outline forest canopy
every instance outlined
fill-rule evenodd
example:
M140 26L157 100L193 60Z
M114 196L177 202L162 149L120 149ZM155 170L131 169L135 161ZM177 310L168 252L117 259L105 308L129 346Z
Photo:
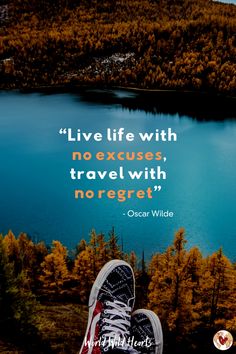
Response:
M92 285L98 273L104 264L113 259L124 259L133 267L136 280L136 308L149 308L156 312L160 318L164 333L165 353L186 354L211 353L213 349L212 339L214 334L223 328L231 332L235 338L236 332L236 265L225 256L221 248L205 258L197 247L188 248L184 228L179 229L176 233L172 244L164 251L155 253L147 264L144 258L144 253L140 259L135 252L125 253L113 228L107 236L92 229L89 240L82 239L77 245L75 250L69 250L59 241L53 241L51 246L46 247L43 242L35 243L23 232L17 237L10 231L4 237L0 235L0 307L1 311L0 324L0 352L2 339L6 338L13 343L29 343L29 353L38 353L36 346L41 347L40 353L49 353L48 348L53 349L52 353L78 353L78 344L82 342L87 320L87 313L82 309L86 306ZM47 350L41 348L46 345Z
M0 88L29 88L43 86L68 85L90 85L136 87L145 89L184 90L203 91L235 95L236 83L236 6L207 0L105 0L101 1L93 0L24 1L14 0L8 4L5 0L5 9L0 18Z

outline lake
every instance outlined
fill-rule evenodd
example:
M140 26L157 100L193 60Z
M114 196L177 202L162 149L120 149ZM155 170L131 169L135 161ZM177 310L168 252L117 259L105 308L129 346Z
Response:
M205 255L212 253L221 247L227 256L236 262L236 207L236 121L232 114L221 119L204 119L204 110L200 117L176 111L169 103L170 108L161 112L162 102L157 103L158 109L152 109L149 103L146 108L138 105L139 101L135 93L123 91L45 94L36 93L0 92L0 146L1 150L0 165L1 182L0 187L0 232L5 233L11 228L16 235L22 231L28 233L36 241L43 240L48 243L57 238L71 249L83 238L87 239L92 228L107 234L113 225L123 243L125 251L135 250L140 257L143 249L148 257L156 251L162 251L172 242L174 233L181 227L185 228L188 247L198 246ZM61 128L81 129L81 131L105 134L107 128L116 129L121 127L137 136L139 132L151 132L170 128L179 136L176 142L153 141L148 143L136 139L132 142L125 141L120 142L95 141L67 143L66 136L58 134ZM167 172L166 180L114 180L106 178L102 180L71 180L70 169L83 170L118 170L121 164L125 170L139 170L159 166ZM93 156L98 151L162 152L167 161L99 161L94 158L90 161L72 161L72 151L91 152ZM122 202L112 199L74 199L74 189L93 190L145 189L161 184L161 191L153 193L153 199L132 199ZM137 218L126 215L129 210L139 211L162 210L171 210L175 216L171 218L149 217Z

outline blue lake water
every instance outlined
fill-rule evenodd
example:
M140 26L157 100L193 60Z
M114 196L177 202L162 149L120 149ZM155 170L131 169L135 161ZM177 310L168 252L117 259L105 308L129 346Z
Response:
M185 228L189 246L198 246L205 255L210 253L222 246L226 255L236 261L236 207L236 119L227 119L220 121L199 121L186 116L146 113L141 110L127 110L119 104L110 104L85 100L78 94L56 94L52 95L32 94L22 94L15 92L2 92L0 96L0 177L0 232L5 233L11 228L16 235L22 231L26 232L36 240L44 240L48 243L57 238L70 248L74 247L81 238L87 238L92 228L107 233L114 226L118 235L123 239L125 251L134 250L140 255L143 249L148 256L157 251L162 251L172 242L174 233L180 226ZM133 142L112 143L104 141L97 143L92 142L68 143L65 136L58 134L60 128L79 128L86 132L100 132L104 135L107 128L117 129L122 126L127 131L135 134L170 128L178 134L178 142L158 142L142 143L137 139ZM159 182L147 180L132 181L127 179L123 181L110 179L91 181L86 180L76 181L71 180L69 172L72 167L78 170L117 170L122 164L125 169L140 169L160 165L167 173L167 179ZM115 161L99 162L94 159L90 161L72 161L71 157L72 151L91 151L93 154L98 151L161 151L167 158L167 162L125 162ZM133 199L122 203L112 199L74 200L74 189L145 189L161 183L162 190L153 194L153 199ZM147 211L154 209L168 209L174 212L174 218L130 218L125 215L129 209ZM128 93L116 92L117 95L129 95Z
M218 2L220 2L232 4L236 4L236 0L218 0Z

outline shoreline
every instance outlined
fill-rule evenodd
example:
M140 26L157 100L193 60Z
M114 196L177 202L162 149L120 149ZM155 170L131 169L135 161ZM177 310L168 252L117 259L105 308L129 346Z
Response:
M66 93L83 91L90 90L113 91L117 90L126 91L145 94L145 93L158 94L167 94L165 95L172 94L183 95L200 96L204 96L217 97L224 98L232 100L236 100L236 96L226 95L228 94L219 93L211 91L197 91L189 90L167 89L151 89L143 88L128 86L120 86L98 85L75 85L71 84L65 85L51 85L34 87L24 88L13 88L15 89L0 88L0 92L4 91L5 92L9 92L13 91L25 93L44 92L54 93L59 92Z
M153 114L164 113L172 115L178 114L180 116L188 116L193 119L201 121L221 121L227 119L236 119L236 97L215 92L182 90L143 89L138 87L99 85L71 85L55 85L26 88L18 88L6 90L0 89L0 92L17 92L23 94L37 93L46 95L61 94L78 94L86 102L97 104L107 104L109 105L120 104L123 108L135 111L140 110ZM120 96L118 92L122 92L125 94Z

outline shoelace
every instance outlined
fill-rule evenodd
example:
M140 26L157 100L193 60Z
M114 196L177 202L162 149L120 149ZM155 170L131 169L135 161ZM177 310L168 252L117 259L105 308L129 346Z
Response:
M105 316L103 319L104 324L102 328L102 336L106 344L103 350L106 351L110 350L111 347L116 348L120 346L124 350L128 350L132 349L126 342L126 338L129 336L131 323L131 307L120 301L116 300L112 302L110 301L106 301L105 304L106 307L104 311Z

